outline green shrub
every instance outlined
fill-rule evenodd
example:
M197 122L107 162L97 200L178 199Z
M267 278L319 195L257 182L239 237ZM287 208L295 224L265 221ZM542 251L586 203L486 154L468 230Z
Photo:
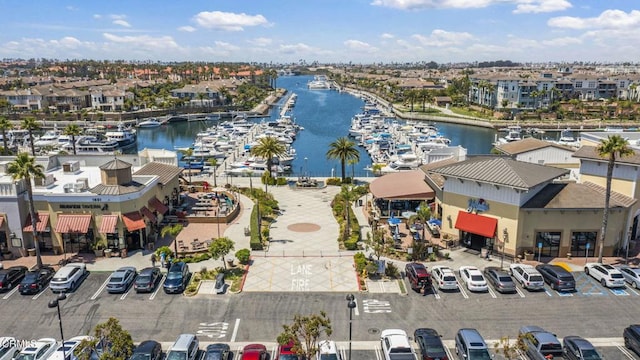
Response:
M371 262L370 262L366 265L365 269L368 277L372 277L371 276L376 274L378 269L378 267L375 263Z
M160 257L160 255L164 253L165 254L165 258L168 259L170 256L173 257L173 250L171 250L171 248L167 246L162 246L162 247L157 248L155 252L159 259Z
M342 178L338 178L334 177L335 178L328 178L326 183L328 184L326 185L340 186L342 184L341 179Z
M257 208L258 207L254 206L251 214L250 225L250 246L251 250L263 250L263 245L260 238L260 230L258 229L257 212Z
M250 250L248 249L241 249L237 251L236 250L235 256L241 264L245 265L249 263L250 257Z
M368 261L365 255L361 252L357 252L354 256L354 261L356 268L356 272L360 273L364 270L366 266Z
M288 180L284 177L281 177L277 178L277 185L283 186L281 185L286 185L288 184Z
M391 262L387 262L385 269L385 275L392 278L396 278L399 277L399 270L395 264Z

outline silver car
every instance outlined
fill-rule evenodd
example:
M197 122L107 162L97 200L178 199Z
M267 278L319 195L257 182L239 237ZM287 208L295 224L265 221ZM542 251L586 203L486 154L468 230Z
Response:
M137 270L133 267L123 267L113 272L106 287L108 293L122 293L126 291L133 282L137 274Z
M622 265L618 267L618 269L622 274L626 282L634 288L639 288L640 286L640 268L634 268L630 267L627 265Z
M512 293L516 292L516 286L513 280L509 274L505 271L497 267L484 267L484 273L485 277L490 284L500 293Z

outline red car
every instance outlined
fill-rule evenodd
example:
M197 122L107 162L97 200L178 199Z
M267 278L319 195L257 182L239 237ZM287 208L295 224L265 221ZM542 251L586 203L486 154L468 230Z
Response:
M242 353L240 360L266 360L269 358L267 350L265 346L261 344L249 344L244 347Z
M279 345L278 348L278 352L275 360L300 360L300 357L294 352L292 350L294 343L295 342L291 341L285 345Z

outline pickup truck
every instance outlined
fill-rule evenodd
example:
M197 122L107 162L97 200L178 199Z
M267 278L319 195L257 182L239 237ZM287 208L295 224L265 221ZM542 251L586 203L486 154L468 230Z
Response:
M381 332L381 346L384 360L416 360L416 354L410 343L406 331L399 329L386 329Z
M562 358L564 352L561 342L557 339L556 335L549 332L537 326L525 326L519 329L519 333L526 347L526 354L529 359L534 360L547 360L551 358Z

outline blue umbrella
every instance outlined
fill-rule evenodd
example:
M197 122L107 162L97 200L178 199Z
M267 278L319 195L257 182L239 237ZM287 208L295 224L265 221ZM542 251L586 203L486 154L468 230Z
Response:
M388 223L392 225L397 225L401 223L401 219L393 217L391 217L390 219L389 217Z

